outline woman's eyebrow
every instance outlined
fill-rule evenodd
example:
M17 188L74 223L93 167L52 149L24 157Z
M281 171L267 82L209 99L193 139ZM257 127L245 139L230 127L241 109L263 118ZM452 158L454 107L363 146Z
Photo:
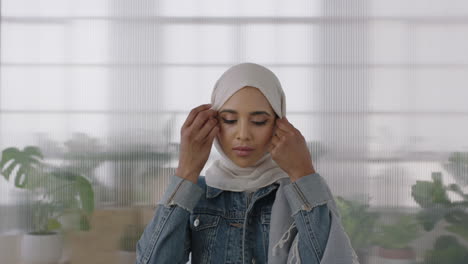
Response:
M255 111L248 113L251 115L260 115L265 114L269 116L271 116L268 112L264 111ZM220 114L224 112L226 112L234 114L238 114L238 112L234 110L230 109L224 109L219 112Z

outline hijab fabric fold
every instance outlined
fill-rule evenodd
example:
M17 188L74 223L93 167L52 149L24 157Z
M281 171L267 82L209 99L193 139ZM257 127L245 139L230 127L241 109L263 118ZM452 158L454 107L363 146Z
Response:
M289 177L276 163L268 152L251 167L242 168L229 159L223 150L217 138L214 138L214 144L221 157L213 162L206 172L206 182L208 186L228 191L243 192L250 192L277 182L279 185L272 208L269 239L268 264L293 263L300 263L297 244L298 240L297 232L290 208L285 196L283 188L290 182ZM279 80L273 72L263 66L252 63L242 63L233 66L223 73L214 86L211 98L212 109L218 111L231 96L239 90L247 86L254 87L260 90L269 102L276 114L281 118L286 115L286 108L285 95Z

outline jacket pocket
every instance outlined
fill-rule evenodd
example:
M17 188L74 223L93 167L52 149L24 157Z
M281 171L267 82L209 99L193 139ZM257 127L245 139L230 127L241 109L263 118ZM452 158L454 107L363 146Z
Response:
M190 217L190 226L192 233L192 261L195 263L210 263L217 237L220 221L221 216L208 214L192 214Z
M220 216L207 214L192 214L190 217L190 221L191 229L196 232L201 231L205 229L214 227L218 226L220 218Z

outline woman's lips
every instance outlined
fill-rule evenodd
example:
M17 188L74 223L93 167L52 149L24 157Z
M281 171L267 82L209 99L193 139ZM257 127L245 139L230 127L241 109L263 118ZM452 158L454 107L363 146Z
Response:
M250 155L250 154L254 149L252 147L246 146L236 146L238 147L234 147L233 150L237 155L242 157Z
M247 156L254 150L234 150L234 151L237 155L242 157Z

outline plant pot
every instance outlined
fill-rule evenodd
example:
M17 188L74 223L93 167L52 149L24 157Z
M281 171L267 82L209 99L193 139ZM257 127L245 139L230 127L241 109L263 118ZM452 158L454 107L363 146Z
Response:
M127 251L119 250L118 253L118 264L134 264L136 261L136 252L132 251Z
M415 259L415 253L413 249L408 247L407 248L397 249L391 249L380 247L378 247L378 251L377 254L381 261L381 262L378 263L387 264L413 264Z
M48 234L42 234L28 233L23 236L21 242L21 259L23 264L54 264L58 263L61 258L63 249L63 238L61 234L56 232L52 232Z

